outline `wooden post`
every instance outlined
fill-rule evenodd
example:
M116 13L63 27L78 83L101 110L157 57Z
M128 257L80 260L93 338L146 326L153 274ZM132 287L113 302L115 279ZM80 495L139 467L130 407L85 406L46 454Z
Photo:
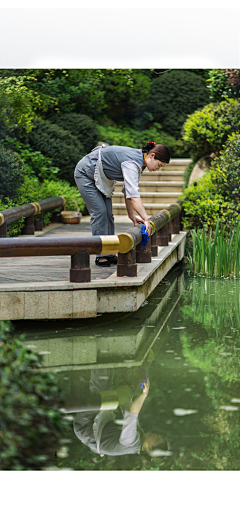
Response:
M129 252L125 253L118 253L117 274L118 277L124 276L133 277L137 276L137 272L136 253L136 247L133 247Z
M157 232L155 231L151 236L151 252L153 257L154 257L158 256L158 252L157 237Z
M22 230L22 234L29 235L34 235L35 230L34 221L34 212L33 214L25 218L25 225L23 229Z
M38 231L42 231L43 227L42 216L43 212L41 211L37 216L35 223L35 230Z
M176 217L173 218L171 222L172 224L171 228L172 230L171 232L174 234L178 234L180 230L180 223L179 214L177 214Z
M90 257L87 249L82 249L82 250L75 254L71 256L70 282L74 282L78 283L85 282L90 282L91 280Z
M151 263L152 252L151 251L151 238L150 236L147 245L144 247L141 246L141 243L136 246L136 262L139 263Z
M168 224L167 222L162 228L157 231L157 245L160 246L168 246L169 239Z
M0 237L2 238L6 238L7 236L7 224L6 222L4 223L0 226Z

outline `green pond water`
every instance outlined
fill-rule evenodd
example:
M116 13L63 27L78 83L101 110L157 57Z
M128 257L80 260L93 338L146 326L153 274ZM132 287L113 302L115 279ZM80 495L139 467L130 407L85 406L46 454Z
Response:
M116 391L120 385L128 385L133 401L141 392L141 368L146 369L150 383L150 389L138 417L141 434L152 431L166 441L162 449L158 447L150 451L131 454L101 456L94 452L75 435L74 431L57 447L49 466L61 469L65 468L78 470L240 470L240 385L239 381L240 365L240 303L239 280L210 279L198 276L192 277L180 267L171 271L137 312L130 314L111 314L99 315L95 319L28 323L23 325L27 341L36 350L43 353L44 365L43 370L56 373L58 385L65 393L66 407L76 406L80 403L89 401L89 379L97 373L102 385L106 384L108 374L112 375L111 388ZM123 416L119 406L112 424L116 425L121 433ZM67 413L68 420L73 424L75 413Z

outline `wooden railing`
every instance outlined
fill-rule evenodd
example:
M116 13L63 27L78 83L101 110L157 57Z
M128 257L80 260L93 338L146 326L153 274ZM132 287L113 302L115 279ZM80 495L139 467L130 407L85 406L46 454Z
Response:
M42 231L43 227L42 218L43 211L47 211L52 210L58 207L62 207L65 202L65 198L61 196L46 199L16 207L7 209L0 212L0 237L7 237L7 225L18 220L22 217L26 218L25 219L25 225L22 231L24 235L34 235L34 231ZM34 222L34 215L38 215L36 221Z
M118 254L117 276L137 276L137 263L151 263L151 258L158 255L158 246L167 246L171 239L171 235L179 233L181 226L181 212L182 204L180 200L168 206L150 218L151 230L151 235L145 248L141 246L142 236L142 232L140 224L126 232L116 235L91 236L87 237L38 237L30 238L26 237L14 238L0 238L0 257L52 256L65 255L71 255L70 282L78 283L91 281L90 255ZM26 216L26 213L30 210L27 206L34 206L30 205L26 205L15 209L24 208L25 214L23 215L19 211L15 211L15 215L10 213L13 210L6 210L2 212L6 217L6 222L17 220L17 215L23 216L27 218L34 216L34 212ZM42 204L41 208L50 209L49 205L53 203L53 199L46 199L45 201L40 201ZM61 197L55 197L54 199L62 199ZM55 202L57 208L57 200Z

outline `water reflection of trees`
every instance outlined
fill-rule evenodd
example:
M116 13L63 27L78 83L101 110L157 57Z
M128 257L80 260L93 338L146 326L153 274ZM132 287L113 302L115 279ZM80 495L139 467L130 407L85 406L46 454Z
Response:
M212 411L205 414L204 423L213 430L214 434L201 433L206 443L204 448L192 454L197 460L205 463L209 469L240 469L240 426L238 405L236 401L240 401L239 367L240 363L240 297L238 280L214 280L198 277L194 277L189 284L189 291L183 295L181 311L187 328L180 335L184 355L187 361L204 373L206 395L212 400Z

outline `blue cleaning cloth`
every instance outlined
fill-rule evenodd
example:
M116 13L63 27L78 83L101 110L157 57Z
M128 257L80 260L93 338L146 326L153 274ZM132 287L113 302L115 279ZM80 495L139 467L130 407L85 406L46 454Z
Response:
M142 237L141 246L144 247L147 245L149 238L149 236L147 232L146 231L146 226L144 225L142 225Z

